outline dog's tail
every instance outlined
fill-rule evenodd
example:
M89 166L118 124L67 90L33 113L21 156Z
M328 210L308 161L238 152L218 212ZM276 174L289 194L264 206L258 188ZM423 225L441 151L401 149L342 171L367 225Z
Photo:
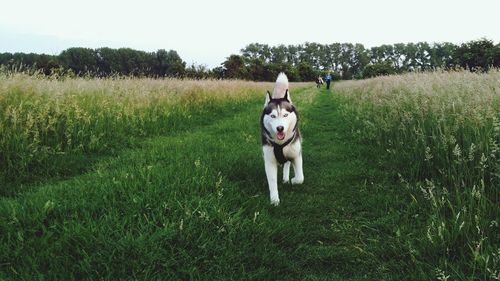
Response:
M284 97L287 90L288 90L289 84L288 79L285 73L281 72L278 76L273 90L272 97L273 99L277 99L282 98Z

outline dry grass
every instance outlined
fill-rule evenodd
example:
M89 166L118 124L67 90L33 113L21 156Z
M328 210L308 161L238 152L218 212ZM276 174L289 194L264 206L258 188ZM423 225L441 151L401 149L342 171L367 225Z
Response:
M47 170L47 164L55 158L67 154L73 156L77 154L100 153L129 142L132 137L165 134L175 128L186 126L190 123L203 123L203 114L227 114L231 112L222 113L229 104L236 109L251 99L262 98L266 90L272 89L273 83L260 83L243 81L156 79L141 78L95 79L76 78L72 79L52 79L41 76L30 76L22 74L0 74L0 171L0 176L12 180L24 179L42 173L53 173Z

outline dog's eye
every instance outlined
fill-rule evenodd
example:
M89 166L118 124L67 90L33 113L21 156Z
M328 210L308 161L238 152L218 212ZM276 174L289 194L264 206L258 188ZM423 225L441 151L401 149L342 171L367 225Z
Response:
M272 118L276 118L276 115L272 114L271 117Z
M287 117L288 116L287 112L285 115L284 113L284 117Z

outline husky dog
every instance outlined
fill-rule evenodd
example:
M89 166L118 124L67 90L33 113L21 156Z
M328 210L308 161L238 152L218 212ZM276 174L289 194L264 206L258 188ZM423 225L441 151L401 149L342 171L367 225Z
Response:
M278 193L277 179L278 175L278 165L283 165L283 182L288 184L289 180L290 163L293 163L294 169L294 178L290 179L292 184L302 184L304 180L302 165L301 139L298 126L299 116L292 102L289 94L287 77L284 73L280 73L277 78L272 95L268 90L264 107L261 117L261 133L266 174L269 187L271 204L278 205L280 201Z

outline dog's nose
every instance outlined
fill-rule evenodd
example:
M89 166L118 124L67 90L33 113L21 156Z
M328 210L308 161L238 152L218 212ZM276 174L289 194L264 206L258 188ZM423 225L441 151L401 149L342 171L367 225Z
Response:
M284 129L284 127L282 126L278 126L277 129L278 132L282 132Z

